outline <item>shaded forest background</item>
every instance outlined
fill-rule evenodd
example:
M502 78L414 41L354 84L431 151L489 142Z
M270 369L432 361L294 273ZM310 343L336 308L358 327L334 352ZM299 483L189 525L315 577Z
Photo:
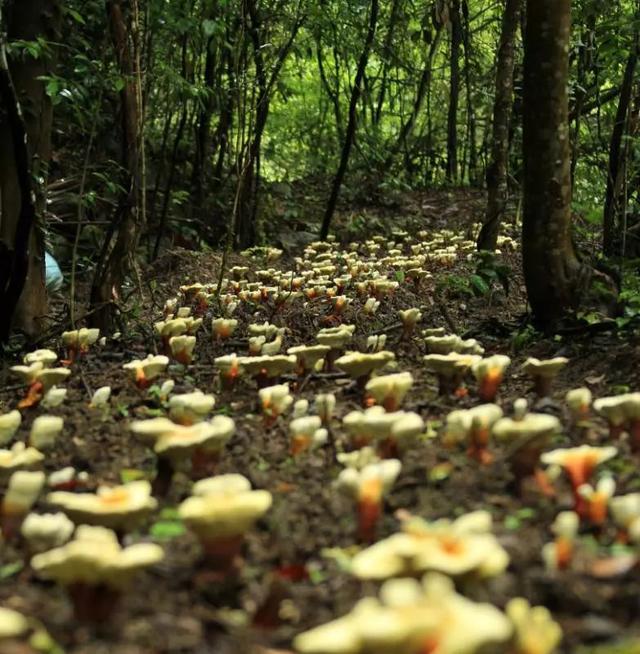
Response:
M5 3L2 25L9 83L0 90L3 98L0 146L1 223L9 254L26 220L38 225L31 235L29 278L14 323L30 334L39 333L46 308L41 271L44 245L57 256L70 283L69 323L77 323L77 284L90 284L91 320L104 327L112 323L114 311L137 267L155 259L171 244L193 248L245 248L270 241L292 245L328 232L337 203L361 209L340 225L341 238L391 228L392 224L366 221L366 206L396 207L407 193L423 189L467 187L489 190L485 223L478 246L492 250L501 220L512 222L522 217L525 170L523 127L529 107L531 125L547 120L524 91L527 10L522 0L322 0L23 0ZM573 190L570 209L588 259L634 257L638 252L637 206L640 177L637 152L640 100L637 72L639 5L629 0L534 3L571 23L567 80L560 61L537 59L545 37L542 32L530 46L531 77L539 70L559 77L568 94L568 168ZM23 113L28 149L22 158L10 109L14 96ZM36 194L31 218L23 216L30 188ZM9 302L16 293L5 272L2 287ZM544 167L546 154L537 143L529 152ZM7 336L11 310L0 327Z

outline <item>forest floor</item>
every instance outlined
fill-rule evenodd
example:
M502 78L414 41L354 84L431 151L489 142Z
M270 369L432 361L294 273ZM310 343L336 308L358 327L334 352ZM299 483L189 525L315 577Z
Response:
M23 542L5 543L0 556L0 605L39 618L68 654L236 653L290 651L293 635L347 613L361 596L376 593L377 584L360 582L347 573L345 561L356 550L354 502L336 492L331 483L340 470L327 446L291 459L286 418L266 430L258 413L256 386L243 378L233 392L220 389L215 382L214 358L232 352L247 354L247 323L269 321L287 329L284 348L313 342L331 308L324 302L298 303L277 311L271 303L240 306L235 315L241 325L230 342L213 341L210 331L211 308L199 333L194 364L170 369L178 393L198 389L216 394L215 412L232 416L237 429L215 472L244 474L255 488L269 489L275 499L270 511L247 536L240 577L221 583L202 564L197 540L177 522L176 507L189 493L190 479L179 474L147 528L129 537L134 541L152 538L165 548L165 560L141 575L123 599L112 620L96 629L77 624L64 589L36 577L27 564ZM406 282L369 318L362 313L363 300L356 297L344 316L344 322L356 324L354 345L364 351L367 335L387 333L387 348L395 352L398 371L410 371L416 381L401 408L421 414L434 433L451 410L477 405L473 381L465 397L438 396L436 379L424 369L420 329L438 327L480 340L488 354L503 353L513 357L497 401L508 414L515 398L526 397L535 408L561 417L566 428L553 445L606 443L607 427L597 418L587 433L571 428L564 397L569 389L587 385L596 397L640 388L640 341L630 333L577 331L545 337L525 329L526 302L517 250L508 249L501 256L512 268L509 293L497 288L479 298L460 289L474 268L462 252L452 267L432 267L433 278L418 288ZM403 455L401 474L386 498L377 538L383 538L399 530L395 514L400 508L430 520L484 508L492 513L495 533L511 559L507 572L471 590L472 598L502 607L516 595L548 607L565 632L561 652L640 652L640 581L636 568L603 575L593 564L599 555L609 556L616 532L610 524L601 533L583 532L579 557L569 571L546 571L541 555L542 546L553 538L549 528L558 511L572 506L568 487L559 480L555 498L530 493L520 498L513 493L505 452L493 444L495 462L485 466L469 460L464 451L447 450L437 437L424 438ZM89 473L88 488L154 475L155 456L127 431L130 420L159 414L159 402L133 385L121 365L159 349L151 324L161 318L163 305L184 283L217 283L221 255L176 250L166 253L143 274L143 296L119 339L94 347L73 365L66 402L57 409L27 408L16 439L25 441L34 418L47 412L64 418L64 433L43 464L47 473L69 465ZM394 228L410 231L449 229L472 236L472 223L481 217L482 198L475 195L442 193L413 200L411 212L395 215ZM340 418L361 406L361 396L353 382L344 376L316 374L299 384L294 394L311 402L317 393L334 393L338 401L333 431L339 443L344 439ZM566 356L571 361L555 382L552 395L538 404L520 365L528 357ZM622 441L619 455L602 468L615 472L618 495L640 490L637 460ZM7 361L0 373L0 413L14 408L22 393L7 369L18 360ZM420 306L424 314L414 338L402 338L397 310ZM94 390L106 384L113 388L109 408L101 412L87 406ZM295 246L274 265L287 271L303 249ZM230 265L261 265L233 254ZM337 222L338 234L351 218L345 213ZM591 649L602 644L623 643L618 649ZM48 508L42 498L35 508L40 512Z

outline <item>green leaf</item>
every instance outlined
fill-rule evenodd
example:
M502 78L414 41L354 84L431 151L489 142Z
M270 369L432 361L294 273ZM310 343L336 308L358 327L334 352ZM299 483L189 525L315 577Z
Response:
M170 520L161 520L152 525L150 531L150 535L155 539L161 541L167 541L182 536L186 531L184 526L181 522Z
M480 276L475 274L470 276L470 283L476 294L481 296L489 294L491 289L485 280Z
M16 562L8 563L4 565L0 566L0 580L7 579L17 574L24 569L24 564L21 560Z
M122 483L125 484L134 481L146 479L146 473L142 470L131 468L125 468L120 471L120 478Z
M405 280L405 272L402 270L398 270L395 274L396 279L401 285Z

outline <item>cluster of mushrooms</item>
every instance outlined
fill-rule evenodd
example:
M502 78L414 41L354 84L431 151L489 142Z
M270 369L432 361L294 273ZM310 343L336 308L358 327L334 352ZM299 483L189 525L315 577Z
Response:
M220 579L240 576L245 537L268 513L274 500L269 490L255 489L243 474L217 472L240 427L240 416L227 415L240 385L256 396L252 411L241 418L278 439L284 436L292 467L322 453L329 474L338 465L339 473L326 481L354 507L353 547L344 566L350 575L364 582L381 582L377 595L362 598L348 614L296 636L293 646L301 654L470 654L487 651L509 654L550 654L560 645L562 630L547 610L516 596L503 609L466 598L464 590L487 584L506 572L510 559L488 510L430 520L398 510L396 532L380 540L380 521L408 456L438 438L453 459L483 471L506 462L516 495L526 502L536 494L554 498L559 508L540 558L550 573L595 565L593 550L581 552L582 534L596 535L604 551L613 541L626 544L626 565L637 564L640 545L640 493L617 494L613 474L596 475L599 467L625 451L640 452L640 392L593 400L589 388L570 390L558 416L543 409L568 359L526 360L516 374L531 379L531 397L506 408L500 401L501 383L515 366L505 353L487 354L480 342L423 323L425 307L397 307L401 288L428 295L434 273L473 251L473 242L444 230L412 236L399 230L391 241L379 236L342 250L332 241L311 243L287 270L275 267L282 253L272 247L247 253L247 265L232 267L220 283L191 283L169 300L155 325L157 351L122 365L122 376L142 398L153 394L159 407L153 416L129 420L123 439L136 438L155 456L155 474L118 485L103 485L75 469L50 470L49 455L65 435L64 421L55 411L66 403L66 384L78 362L106 343L97 330L83 329L63 334L60 351L36 350L11 369L26 389L16 408L0 415L0 523L4 541L24 545L32 573L66 588L77 619L89 623L108 621L123 594L142 571L162 564L166 551L144 531L173 490L178 476L190 486L177 507L177 516L200 544L201 562ZM42 628L11 609L0 609L0 642L46 635ZM176 380L195 364L210 366L211 388L175 393ZM286 321L291 311L315 317L312 341L300 343ZM424 376L399 369L398 352L420 352ZM111 411L111 388L105 385L93 393L88 405L97 413ZM398 319L391 329L377 328L376 315L387 304ZM430 406L456 407L434 429ZM21 430L24 412L37 414L28 435ZM414 411L405 408L411 396L426 400ZM529 409L534 397L541 401L542 410ZM501 237L501 247L514 247L509 237ZM339 381L330 393L321 385ZM273 267L257 269L259 259Z

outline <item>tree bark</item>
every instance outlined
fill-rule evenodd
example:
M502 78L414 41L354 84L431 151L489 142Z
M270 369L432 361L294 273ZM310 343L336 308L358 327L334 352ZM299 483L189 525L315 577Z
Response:
M121 155L123 175L121 182L122 189L116 213L104 241L94 276L91 292L91 323L104 331L110 331L113 327L122 285L128 272L133 268L138 239L142 228L140 216L140 177L141 111L138 86L140 78L136 69L134 51L136 45L131 43L131 28L124 14L121 0L106 0L105 6L117 62L125 83L120 93L121 109Z
M379 9L379 0L371 0L368 28L363 48L358 63L355 80L352 88L348 116L348 121L338 169L335 177L320 231L320 237L323 241L327 238L342 184L348 165L349 159L355 136L357 125L357 107L361 92L362 83L376 31Z
M513 82L515 63L515 43L522 7L522 0L506 0L502 23L500 42L497 58L491 158L486 175L488 198L484 223L479 235L477 245L478 249L492 251L496 248L499 229L507 209L508 197L508 159L510 139L509 137L513 103Z
M460 68L459 63L461 46L463 40L459 0L452 0L450 8L451 32L450 65L450 89L447 125L447 149L446 178L448 182L455 182L458 177L458 152L457 119L459 98L460 80Z
M45 178L51 151L52 104L46 93L42 78L50 74L55 63L55 47L36 57L27 54L15 58L3 66L0 100L0 299L2 308L0 322L0 341L6 340L11 327L19 329L32 338L43 329L47 310L47 299L44 281L44 229L42 224L38 224L44 208L44 193L42 187L34 188L32 179ZM40 38L48 42L58 42L61 14L58 1L24 0L12 4L10 11L0 12L0 31L5 29L9 40L35 41Z
M588 283L589 270L578 261L572 244L571 223L570 143L568 117L568 89L569 45L571 18L571 0L528 0L525 36L523 118L524 198L522 245L524 278L535 322L544 327L550 327L578 304Z

